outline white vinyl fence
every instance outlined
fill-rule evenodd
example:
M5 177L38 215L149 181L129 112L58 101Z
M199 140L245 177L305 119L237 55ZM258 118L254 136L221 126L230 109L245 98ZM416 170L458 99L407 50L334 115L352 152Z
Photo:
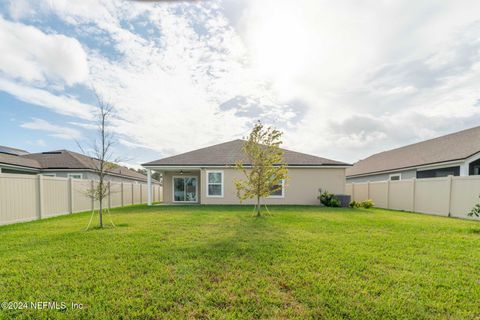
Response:
M94 202L87 194L87 190L92 187L95 182L91 180L79 180L70 178L50 177L38 175L22 175L1 173L0 178L0 225L41 219L50 217L84 211L90 211L93 207L98 208L98 201ZM105 207L111 208L147 202L147 185L138 183L109 182L110 194L104 201ZM162 190L160 185L152 185L152 202L162 201Z
M376 207L437 215L471 219L479 219L474 217L468 217L467 215L479 200L480 189L480 176L463 176L453 177L451 176L443 178L413 179L394 181L369 182L359 183L350 183L346 184L346 193L352 196L352 200L361 201L368 199L373 199Z

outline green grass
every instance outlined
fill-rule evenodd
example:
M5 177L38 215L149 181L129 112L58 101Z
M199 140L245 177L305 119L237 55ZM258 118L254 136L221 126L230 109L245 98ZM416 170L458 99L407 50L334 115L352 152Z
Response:
M0 318L113 318L136 319L200 318L252 319L257 318L388 319L471 319L480 318L480 223L423 215L372 209L328 209L316 207L270 207L273 216L258 218L252 217L252 208L236 206L174 206L152 207L138 206L113 210L112 218L118 227L84 232L90 214L79 214L22 224L0 227L0 301L48 301L67 302L67 310L0 310ZM71 310L70 302L83 304L83 310Z

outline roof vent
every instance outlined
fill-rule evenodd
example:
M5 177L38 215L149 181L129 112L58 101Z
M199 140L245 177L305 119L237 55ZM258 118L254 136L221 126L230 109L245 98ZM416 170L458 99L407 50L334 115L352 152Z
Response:
M62 152L58 151L54 151L50 152L42 152L42 154L62 154Z

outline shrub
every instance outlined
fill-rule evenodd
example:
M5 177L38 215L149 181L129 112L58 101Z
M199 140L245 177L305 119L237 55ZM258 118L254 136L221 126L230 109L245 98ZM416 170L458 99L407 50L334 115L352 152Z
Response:
M368 199L361 202L358 202L354 200L350 202L349 206L352 208L364 208L368 209L373 207L375 205L372 199Z
M480 203L477 203L468 214L468 216L473 216L480 217ZM480 199L480 196L479 197Z
M374 206L374 203L372 199L368 199L366 200L362 202L361 201L361 206L364 208L368 209Z
M320 203L327 207L340 207L340 202L337 198L336 199L334 194L327 192L329 191L324 191L323 194L321 189L319 189L320 195L317 197L320 201Z

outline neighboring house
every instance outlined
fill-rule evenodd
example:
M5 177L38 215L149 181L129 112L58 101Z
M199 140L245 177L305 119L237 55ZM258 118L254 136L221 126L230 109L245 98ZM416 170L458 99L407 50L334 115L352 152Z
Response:
M235 178L243 178L243 174L234 168L235 162L242 160L247 165L246 157L243 150L244 140L232 141L197 150L166 158L143 164L150 176L152 170L161 171L163 176L163 198L165 203L233 204L240 204L234 182ZM283 188L277 191L263 201L270 204L318 204L319 188L337 194L345 194L345 170L349 165L345 163L293 151L283 150L285 160L288 165L288 180L282 184ZM253 199L244 203L253 203Z
M480 175L480 127L475 127L470 129L443 136L433 139L417 143L392 150L379 153L371 156L354 164L351 168L347 169L347 182L356 182L398 180L416 178L420 178L445 177L449 175L458 176Z
M98 168L99 160L74 152L66 150L62 150L37 153L29 153L23 150L0 146L0 173L33 174L41 174L47 176L66 177L70 177L78 179L98 179L98 175L94 171ZM122 166L116 166L113 168L109 169L105 179L109 181L126 182L147 182L147 176Z

